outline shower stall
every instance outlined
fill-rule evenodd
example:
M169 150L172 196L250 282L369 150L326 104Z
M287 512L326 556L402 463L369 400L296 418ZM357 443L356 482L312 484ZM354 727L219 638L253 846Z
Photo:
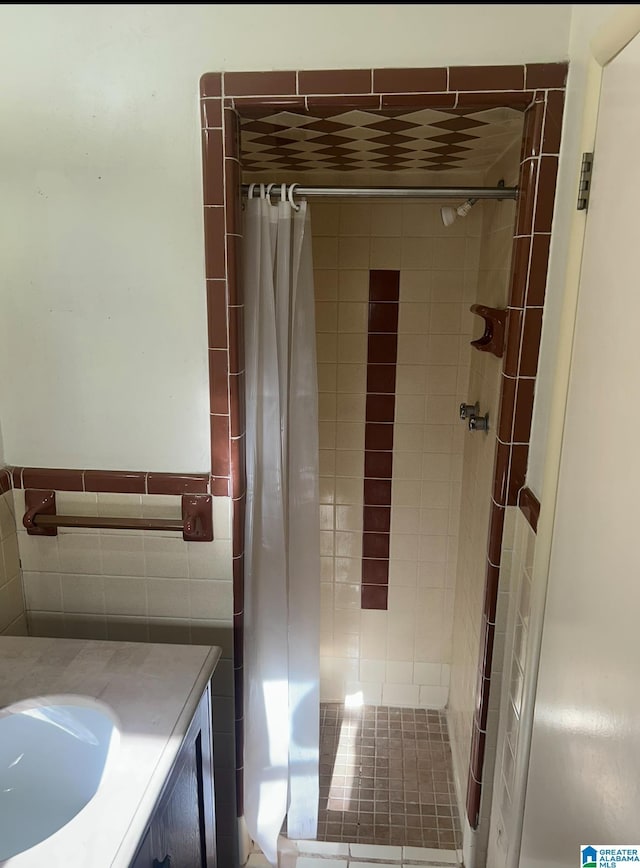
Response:
M413 163L424 162L424 170L382 171L382 183L371 184L371 138L356 138L367 129L354 123L342 135L353 147L332 155L333 174L326 167L305 171L296 164L301 158L323 163L316 150L304 151L319 137L300 138L313 122L275 129L292 118L270 117L271 135L264 135L265 121L246 121L241 128L244 193L268 201L273 212L307 202L313 246L318 413L320 584L319 666L320 706L318 840L450 850L462 848L459 800L467 780L455 778L454 766L466 776L470 741L467 701L472 694L480 636L482 573L494 450L487 431L476 430L460 417L460 405L472 405L494 425L500 389L500 360L472 350L470 343L484 325L469 310L475 305L506 308L522 125L522 114L497 111L494 131L490 112L480 113L487 133L467 155L475 171L439 172L437 182L427 167L429 158L428 117L414 120ZM478 119L469 114L454 126L472 130ZM334 183L336 167L349 182ZM384 141L396 135L389 120ZM315 574L313 556L307 572Z
M212 417L214 474L234 501L234 634L238 815L273 863L280 822L289 836L352 846L404 846L464 852L465 864L481 865L491 794L507 588L498 584L504 517L524 486L557 158L565 69L534 67L516 83L510 68L478 70L480 89L451 71L441 81L461 88L455 93L417 93L408 80L421 71L371 71L369 82L385 81L390 93L336 95L335 76L351 81L356 72L234 73L216 77L202 78L205 131L205 220L211 312L224 301L228 326L228 410ZM251 435L239 403L249 384L245 345L255 337L238 269L245 218L257 199L268 216L263 245L273 278L266 289L278 300L279 260L297 268L298 247L279 254L275 225L285 215L293 227L297 206L305 211L305 238L312 243L315 348L309 340L307 360L317 402L316 460L301 467L288 462L293 439L285 421L280 451L289 479L297 472L317 478L317 542L308 570L296 568L309 584L311 625L304 633L295 617L286 622L313 658L305 696L316 722L304 724L286 677L261 679L252 637L263 607L250 597L260 575L251 575L252 505L257 480ZM259 692L263 708L267 693L288 719L289 753L273 764L265 761L256 785L247 766L262 719L250 702ZM252 800L272 808L270 853L258 833ZM308 776L307 807L299 811L300 769ZM278 774L285 782L276 801L264 798ZM292 313L273 328L295 338ZM283 607L291 603L290 565L285 566ZM217 160L224 171L213 183L206 167ZM286 367L292 356L286 347L276 354ZM224 103L219 136L214 106ZM288 666L297 659L289 642ZM535 94L523 85L539 80Z

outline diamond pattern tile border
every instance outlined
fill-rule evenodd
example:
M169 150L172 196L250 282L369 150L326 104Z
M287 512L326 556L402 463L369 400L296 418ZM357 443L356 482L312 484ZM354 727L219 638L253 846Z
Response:
M241 118L241 147L244 170L255 172L339 170L343 171L378 170L411 171L422 170L439 171L455 169L484 171L489 168L514 140L522 134L522 113L515 109L501 107L476 111L460 109L445 111L426 109L405 112L392 110L378 112L355 110L337 113L329 117L320 117L311 113L287 111L272 112L261 118Z

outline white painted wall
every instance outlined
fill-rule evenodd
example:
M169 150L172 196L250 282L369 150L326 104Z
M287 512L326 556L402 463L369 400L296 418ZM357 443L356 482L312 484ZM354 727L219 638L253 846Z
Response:
M14 464L201 472L209 467L206 338L197 90L200 74L209 70L518 63L566 59L569 30L570 5L373 5L365 15L360 5L298 4L107 5L5 5L0 8L0 113L3 123L0 157L4 178L0 209L0 389L6 458Z
M542 494L542 481L553 386L555 375L560 319L563 300L568 248L572 217L576 207L578 178L581 159L580 145L590 40L603 22L619 10L624 8L624 4L575 4L572 8L569 48L570 68L568 78L553 228L538 375L532 425L527 484L541 500Z

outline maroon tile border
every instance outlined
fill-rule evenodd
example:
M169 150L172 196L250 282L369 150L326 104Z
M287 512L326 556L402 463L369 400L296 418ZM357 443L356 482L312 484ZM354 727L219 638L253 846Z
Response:
M527 486L521 489L519 496L519 507L533 531L537 533L538 524L540 509L540 503L534 494Z
M246 485L245 478L244 343L244 310L240 272L241 206L239 124L238 113L226 98L219 136L203 140L203 190L209 350L209 379L211 442L211 494L232 497L232 528L234 631L234 674L236 809L238 817L244 813L243 758L244 745L243 658L244 616L244 532ZM224 74L223 87L225 97L232 96L247 111L257 94L260 99L265 96L283 109L304 105L304 100L287 96L297 90L296 72L275 71L267 73L240 72ZM210 88L206 74L201 81L201 91ZM203 108L202 118L209 116Z
M564 88L566 84L568 67L566 63L535 63L526 65L526 79L525 86L528 88Z
M217 492L211 491L211 477L207 474L176 474L147 472L62 469L52 468L14 467L3 469L0 473L9 471L13 489L48 489L59 491L71 491L101 493L119 493L163 495L204 494Z
M13 486L12 483L12 477L10 468L6 467L2 467L0 470L0 495L1 495L11 490Z
M534 100L525 112L519 183L520 192L516 212L516 227L513 245L506 351L503 363L501 397L497 432L493 495L488 542L484 602L484 623L481 637L477 679L476 714L472 736L466 807L469 824L475 829L479 821L484 755L484 747L490 695L493 639L499 586L501 553L505 507L519 505L533 529L537 529L539 502L525 485L546 283L550 236L555 198L555 190L564 94L557 91L537 91ZM566 76L566 64L532 64L527 66L526 83L528 87L562 87Z
M338 109L474 108L506 105L526 112L513 262L506 353L504 361L501 410L497 427L500 451L499 503L493 502L489 536L485 611L492 611L486 597L496 593L505 505L515 505L524 484L528 454L529 417L535 383L560 137L567 64L529 63L525 65L407 69L323 70L207 73L200 79L202 130L222 132L222 157L216 133L204 137L205 256L210 350L229 351L225 369L225 353L213 355L211 374L211 494L233 496L235 535L243 533L244 457L242 310L237 257L240 232L238 112L246 117L260 117L277 109L308 110L332 115ZM369 347L368 393L384 397L392 394L388 380L372 367L391 365L395 350L394 339L376 333ZM373 510L389 510L391 480L373 477L366 480L365 522L374 534L389 521ZM368 608L387 608L386 575L374 557L363 562L363 576L374 577L363 583L362 602ZM471 825L476 828L481 797L480 738L475 727L469 778L467 810ZM377 452L393 449L393 424L366 419L365 449ZM241 639L236 640L236 743L241 747L243 735L240 685L242 672ZM243 590L237 574L242 570L242 554L234 565L235 633L241 636L243 628ZM483 653L477 699L485 724L490 682ZM237 814L243 813L242 750L237 755ZM376 400L369 405L382 413L385 403ZM242 550L242 538L233 547Z
M372 89L372 69L361 69L359 70L332 70L298 71L298 93L308 95L337 95L370 93Z
M76 470L24 467L21 474L21 481L24 488L61 490L66 491L84 491L84 471Z
M183 494L208 493L209 477L204 475L170 474L156 473L147 473L147 494Z
M393 430L395 415L395 393L400 272L391 270L371 270L369 274L367 387L365 425L365 448L363 496L363 551L361 581L361 608L366 609L387 609L388 595L392 468L393 464ZM372 521L378 526L374 530L371 526Z
M499 91L524 90L524 66L515 66L455 67L449 68L449 89L463 91Z
M418 92L447 91L447 70L443 68L411 68L395 69L390 68L373 70L373 91L385 94L410 94Z
M269 95L288 95L296 92L296 71L265 71L261 72L224 72L224 90L226 96Z
M115 472L86 470L84 474L84 490L91 492L138 493L142 494L147 493L147 474L142 472L134 473L124 472Z

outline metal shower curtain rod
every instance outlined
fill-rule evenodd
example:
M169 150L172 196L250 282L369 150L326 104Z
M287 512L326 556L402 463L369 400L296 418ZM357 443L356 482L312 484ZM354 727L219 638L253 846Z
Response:
M492 199L497 200L516 199L518 194L518 187L438 187L434 186L418 187L332 187L326 186L308 187L296 184L287 186L293 186L295 196L310 198L332 198L339 197L362 198L375 198L444 199L452 198L475 199ZM243 185L242 189L245 194L249 192L250 186L254 187L254 195L259 192L259 184ZM276 183L267 186L271 187L271 195L277 196L282 185Z

